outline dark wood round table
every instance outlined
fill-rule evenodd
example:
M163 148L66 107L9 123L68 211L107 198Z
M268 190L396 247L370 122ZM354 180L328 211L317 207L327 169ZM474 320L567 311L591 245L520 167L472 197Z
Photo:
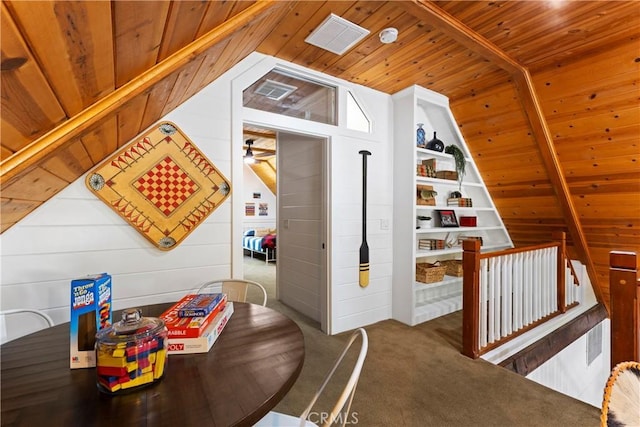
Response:
M206 426L210 427L249 426L260 419L284 397L299 376L304 360L304 339L300 328L290 319L278 312L261 306L245 303L234 303L234 312L224 330L208 353L183 355L170 355L164 378L156 384L121 395L107 396L97 390L95 369L69 369L69 324L65 323L9 342L0 347L1 367L1 426L91 426L95 425L122 426ZM156 317L171 305L169 303L143 307L143 315Z

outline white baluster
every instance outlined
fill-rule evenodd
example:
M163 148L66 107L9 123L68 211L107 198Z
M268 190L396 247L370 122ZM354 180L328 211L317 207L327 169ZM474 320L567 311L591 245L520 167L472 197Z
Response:
M493 318L494 322L493 328L494 326L496 333L496 337L500 338L502 335L502 329L500 326L502 323L502 285L503 281L502 270L502 266L504 262L503 258L499 257L496 261L497 262L496 269L496 292L495 296L496 300L495 302L496 306L496 316Z
M556 247L551 248L551 255L550 255L552 263L551 276L551 281L552 285L550 289L551 293L550 302L550 313L557 311L558 291L559 285L565 286L562 284L557 284L557 274L558 268L562 268L558 264L558 248ZM565 293L566 296L566 290Z
M512 333L513 329L513 315L512 296L513 274L513 264L512 255L506 255L504 260L503 275L504 284L502 297L504 309L502 315L503 319L502 336L505 337Z
M522 308L522 298L523 278L522 274L523 262L523 258L522 253L516 253L514 259L514 285L513 289L514 313L514 330L518 330L523 327Z
M489 303L488 312L488 333L487 335L488 339L488 343L492 343L495 339L495 324L494 320L496 316L495 311L495 295L496 279L495 279L497 268L496 262L496 258L491 258L490 261L488 276L488 305Z
M524 283L523 298L524 324L525 326L530 324L532 316L531 313L531 308L533 303L532 296L532 289L531 285L533 272L532 271L532 258L530 252L526 252L524 255L523 264L523 271Z
M479 321L479 345L481 349L487 345L487 313L488 306L487 302L488 294L488 264L487 259L480 259L480 271L479 276L480 288L479 292L480 296Z

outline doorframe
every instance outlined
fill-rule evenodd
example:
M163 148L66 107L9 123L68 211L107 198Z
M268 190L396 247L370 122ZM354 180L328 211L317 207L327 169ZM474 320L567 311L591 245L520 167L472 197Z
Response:
M320 328L327 334L333 334L332 279L332 255L331 178L332 138L338 134L336 126L286 116L243 107L243 91L266 73L275 68L288 70L297 75L310 78L334 86L335 82L319 77L314 77L307 72L280 63L270 58L252 63L248 63L245 69L232 79L230 96L231 112L230 147L231 153L231 181L232 185L231 200L231 228L230 245L231 249L230 260L232 277L244 277L242 241L242 218L244 210L242 195L244 191L243 160L243 125L247 124L297 134L320 138L324 140L323 154L324 236L325 248L324 252L323 285L324 296L321 300L321 306L326 307L321 316L325 321ZM337 85L338 93L342 89ZM241 197L235 197L236 192Z
M274 131L278 134L284 133L317 139L321 146L322 155L321 164L321 175L322 186L320 198L322 203L322 224L321 237L324 247L322 253L320 272L320 316L321 330L328 334L331 329L331 292L329 268L330 264L330 228L329 224L330 216L330 190L329 157L331 136L309 132L304 130L278 124L273 125L274 120L267 117L266 121L246 119L242 121L242 126L248 125ZM277 228L280 228L280 215L279 180L278 176L281 170L277 145L278 135L276 141L276 210ZM279 285L278 281L280 264L276 261L276 296L279 296ZM246 108L242 110L250 115L263 113L268 116L272 114ZM232 217L232 222L240 219L243 211L235 211ZM242 178L240 194L244 194L244 179ZM242 246L239 249L242 254ZM236 192L238 186L236 182Z

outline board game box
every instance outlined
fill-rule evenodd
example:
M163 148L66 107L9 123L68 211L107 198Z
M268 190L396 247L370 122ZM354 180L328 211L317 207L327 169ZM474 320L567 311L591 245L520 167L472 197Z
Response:
M213 320L201 336L193 338L181 338L169 336L168 343L168 354L181 354L204 353L208 352L222 332L234 311L233 302L227 302L223 310L217 314Z
M178 317L199 317L206 316L217 307L222 298L223 294L221 293L205 293L201 294L197 294L178 310Z
M96 367L96 361L94 348L96 332L112 324L112 284L111 276L106 272L77 279L71 280L70 329L70 369Z
M164 321L167 328L169 337L192 338L197 338L203 333L214 318L224 307L227 302L227 297L224 293L217 305L207 316L191 317L179 317L178 312L199 294L190 294L185 296L179 301L159 316Z

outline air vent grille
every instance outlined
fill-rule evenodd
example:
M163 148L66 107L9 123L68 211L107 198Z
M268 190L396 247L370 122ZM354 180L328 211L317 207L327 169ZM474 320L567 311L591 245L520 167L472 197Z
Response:
M590 330L587 335L587 367L602 353L602 323L600 323Z
M294 92L298 87L290 85L268 79L258 87L255 92L257 94L262 95L272 100L278 101L281 100L290 94Z
M370 33L370 31L340 17L334 14L330 14L321 25L314 30L305 40L306 42L336 54L341 55Z

